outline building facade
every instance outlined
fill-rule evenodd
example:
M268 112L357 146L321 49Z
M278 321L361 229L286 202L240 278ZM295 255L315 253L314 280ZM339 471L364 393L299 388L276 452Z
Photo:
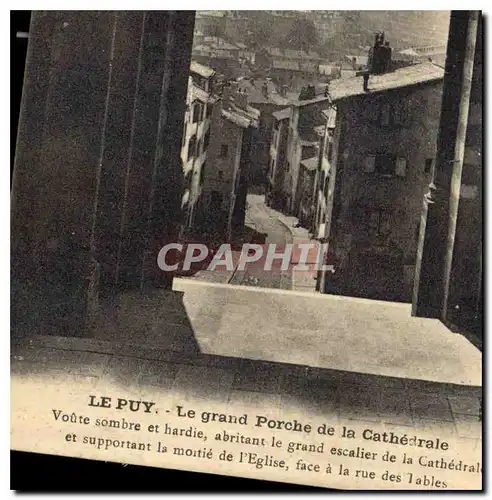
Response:
M258 127L259 117L259 112L247 104L247 99L245 95L237 91L237 86L232 84L223 90L220 103L220 112L214 114L210 130L210 138L207 150L207 161L199 181L201 193L199 208L200 216L200 226L207 237L219 241L229 241L243 229L244 222L249 173L251 162L252 131Z
M184 182L184 190L182 200L182 236L189 236L199 229L200 224L196 224L196 209L201 195L204 173L210 141L211 127L213 116L220 116L220 107L217 96L213 93L215 89L215 71L208 67L192 61L190 66L185 117L182 141L181 154Z
M386 300L410 301L414 272L423 196L428 188L436 156L436 145L441 106L443 69L427 63L371 77L368 90L363 90L362 78L349 79L331 91L337 109L333 143L331 174L327 189L327 206L325 218L319 221L318 232L324 232L335 258L336 273L325 278L322 288L324 292Z
M290 102L271 80L263 78L250 78L241 80L237 83L239 91L246 95L248 104L260 112L258 128L253 130L252 145L252 163L249 172L249 184L264 187L267 182L268 172L270 161L270 146L272 142L272 133L274 120L273 113L286 107Z

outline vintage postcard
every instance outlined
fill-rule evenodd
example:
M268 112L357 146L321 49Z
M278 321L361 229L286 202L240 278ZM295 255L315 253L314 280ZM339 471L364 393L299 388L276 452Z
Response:
M483 314L482 19L478 11L209 11L32 11L29 30L16 34L26 53L11 195L11 448L15 450L347 490L482 490L482 318Z

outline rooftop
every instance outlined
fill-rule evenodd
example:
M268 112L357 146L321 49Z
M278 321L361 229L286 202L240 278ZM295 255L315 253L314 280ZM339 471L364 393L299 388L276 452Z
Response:
M290 118L291 114L291 110L290 106L279 111L272 113L275 119L279 121L285 119Z
M195 61L191 61L190 67L190 71L198 74L206 78L209 78L215 74L215 70L209 67L199 63Z
M369 81L369 92L363 91L362 77L355 77L333 80L330 84L329 91L332 101L336 101L352 97L382 92L427 83L431 83L444 79L444 69L430 62L426 62L406 67L381 75L371 75ZM295 106L302 106L330 100L322 95L314 99L294 102Z
M305 167L307 170L312 171L316 170L318 166L318 156L315 156L301 161L301 165Z
M279 94L277 88L274 83L269 80L261 79L254 80L254 82L247 78L238 81L238 88L241 92L245 92L248 97L248 102L253 105L256 104L273 104L281 106L286 106L291 102ZM264 95L262 88L265 83L267 84L267 96Z
M205 37L202 43L205 45L210 47L214 49L234 50L238 50L238 46L234 45L219 37Z
M260 115L259 111L249 106L245 109L242 108L233 104L230 107L222 109L222 117L237 125L244 128L252 127L257 128L258 126L259 115Z
M192 85L192 97L193 99L197 99L202 102L207 103L214 103L218 100L217 96L212 95L199 87L195 85Z

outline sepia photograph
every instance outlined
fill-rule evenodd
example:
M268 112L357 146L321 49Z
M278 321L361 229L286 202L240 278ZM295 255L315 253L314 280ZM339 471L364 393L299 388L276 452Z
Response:
M483 22L481 10L160 10L11 11L11 73L12 125L10 247L11 450L163 469L344 490L482 490L483 200L482 190Z

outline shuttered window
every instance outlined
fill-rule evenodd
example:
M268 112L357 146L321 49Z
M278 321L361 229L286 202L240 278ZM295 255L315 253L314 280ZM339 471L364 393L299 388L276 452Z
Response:
M405 157L396 157L392 155L378 154L376 155L368 155L364 158L363 165L363 171L366 173L376 173L383 176L393 176L406 177L407 162Z
M405 177L406 173L406 159L402 157L398 157L396 160L396 167L395 172L397 176L401 177Z
M365 157L364 162L363 168L364 172L369 173L371 173L375 171L375 166L376 156L374 155L369 155Z

